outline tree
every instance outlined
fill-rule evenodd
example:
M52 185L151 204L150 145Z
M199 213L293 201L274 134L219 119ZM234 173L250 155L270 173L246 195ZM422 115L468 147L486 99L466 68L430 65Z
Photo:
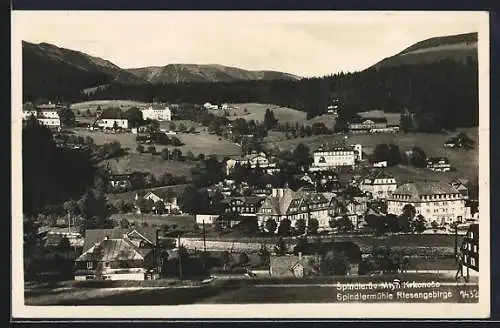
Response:
M328 275L340 275L342 276L347 274L349 270L350 266L349 259L344 252L328 251L323 258L321 262L322 266L322 273Z
M416 146L412 148L412 154L410 162L413 166L422 168L426 167L427 163L427 157L425 153L422 148Z
M278 228L278 235L282 236L286 236L290 235L291 231L291 221L287 218L285 218L281 220Z
M384 217L385 222L384 229L385 232L389 231L390 232L399 232L401 226L397 216L393 214L387 214L385 218Z
M199 208L199 198L200 200L199 194L197 189L192 186L188 186L181 195L180 199L179 200L179 204L182 211L186 213L197 213Z
M293 157L298 166L307 169L309 166L311 161L310 158L310 152L309 148L302 143L299 143L296 147L293 152Z
M389 166L393 166L397 165L401 163L401 153L399 147L396 145L391 143L389 146L389 157L388 164Z
M293 254L297 255L298 254L306 251L307 245L308 245L306 237L299 237L295 246L293 250Z
M260 258L261 263L266 266L269 266L270 262L270 257L271 255L269 251L265 245L263 243L260 248L258 254Z
M149 146L148 145L147 152L152 154L156 154L156 150L155 146L151 146L153 145Z
M121 228L125 228L125 229L129 228L130 224L128 220L125 218L123 218L120 222L120 226Z
M319 223L319 221L315 218L310 218L308 223L308 227L307 229L309 234L310 234L314 235L318 233Z
M339 231L344 232L348 232L353 231L355 227L354 225L347 215L343 215L338 221L338 227Z
M470 149L474 148L474 142L466 133L462 132L457 135L456 139L458 142L460 147L462 147L466 149Z
M437 221L433 220L431 223L431 227L435 232L438 228L439 230L439 225Z
M414 220L413 225L413 230L418 233L421 233L425 231L426 227L426 222L425 218L421 215L418 215L416 219Z
M275 246L275 252L277 256L283 256L287 254L287 246L285 241L281 238L279 238Z
M59 117L60 119L61 125L68 127L70 127L74 126L76 121L75 118L74 112L68 107L62 107L58 112Z
M140 144L138 144L136 148L137 152L139 153L143 153L144 151L144 146Z
M175 122L171 122L169 125L169 129L172 131L176 131L176 126Z
M270 219L266 220L265 225L266 230L271 233L275 233L276 231L277 225L276 221L272 218L268 218Z
M247 254L245 253L240 253L238 259L238 264L242 266L246 265L249 261L249 258Z
M165 212L165 205L163 201L162 200L158 200L158 201L154 203L154 207L156 212L156 214L164 214Z
M183 133L187 132L187 128L185 124L184 123L180 123L179 127L179 131Z
M338 220L334 218L330 218L329 222L329 226L331 229L335 229L338 228Z
M171 154L171 158L176 161L178 161L182 160L183 156L182 151L180 149L176 148L175 147Z
M373 158L374 162L378 162L385 161L389 162L390 158L390 153L389 146L386 144L378 144L374 149L373 154Z
M90 189L92 190L87 191L78 202L79 211L80 213L81 221L79 224L81 232L90 229L103 228L112 227L112 223L108 220L109 213L104 194L94 189Z
M277 126L278 121L275 117L273 111L268 108L266 110L263 123L267 130L269 130Z
M146 199L144 202L144 213L151 213L154 206L154 201L150 199Z
M143 125L143 116L141 111L136 107L130 107L124 114L125 118L127 118L129 123L129 126L133 128Z
M230 253L227 251L223 251L220 256L220 262L221 262L223 266L223 270L226 271L229 264L230 264L231 258Z
M298 234L301 235L305 234L306 230L306 223L305 219L301 218L302 219L297 220L295 228L296 228Z
M186 155L187 160L192 161L196 158L195 157L192 151L188 151Z
M160 154L162 159L165 160L169 160L170 158L170 153L168 148L164 148L162 149Z
M63 205L64 210L65 210L68 215L69 221L70 219L70 225L73 220L73 217L79 213L79 209L78 204L75 200L71 199L70 200L65 202Z
M59 241L58 248L62 250L67 250L71 248L71 244L70 240L66 237L64 237Z

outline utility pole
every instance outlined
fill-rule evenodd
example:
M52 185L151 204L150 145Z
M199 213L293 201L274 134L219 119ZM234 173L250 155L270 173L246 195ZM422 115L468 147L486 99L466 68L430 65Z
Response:
M179 233L177 237L178 245L178 254L179 272L179 276L181 282L183 280L182 263L181 245L181 243L180 235Z
M458 251L458 226L456 223L454 226L454 254L456 259L457 259Z
M203 237L203 242L204 252L206 252L206 234L205 227L204 218L202 221Z
M156 252L156 262L158 279L162 269L161 266L161 259L159 241L159 235L160 229L157 229L156 232L156 246L155 244Z

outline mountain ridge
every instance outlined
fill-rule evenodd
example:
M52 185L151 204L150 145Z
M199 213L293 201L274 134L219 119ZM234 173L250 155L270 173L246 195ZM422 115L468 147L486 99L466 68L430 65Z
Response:
M450 59L459 62L464 62L470 58L474 61L477 61L477 51L478 33L476 32L458 34L434 37L420 41L409 46L393 56L387 57L368 68L369 69L379 69L383 67L391 67L407 65L414 65L420 63L428 63L437 62L444 59Z
M129 72L153 84L160 83L174 83L197 82L229 82L245 80L270 80L274 79L285 80L299 80L301 77L288 73L269 70L248 70L235 67L216 64L168 64L164 66L153 66L125 69Z

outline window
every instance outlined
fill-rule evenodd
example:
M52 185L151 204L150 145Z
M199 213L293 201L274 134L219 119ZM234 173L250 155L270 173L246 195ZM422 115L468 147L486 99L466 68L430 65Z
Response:
M473 258L470 259L470 264L473 266L475 266L475 259Z
M87 262L87 269L93 269L93 262L89 262L91 261Z
M477 252L477 245L474 245L473 248L473 250L476 254Z

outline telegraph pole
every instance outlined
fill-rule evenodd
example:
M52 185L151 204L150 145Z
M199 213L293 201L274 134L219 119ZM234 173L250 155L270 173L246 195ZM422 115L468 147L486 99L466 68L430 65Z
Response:
M156 260L158 279L162 269L161 266L161 259L159 241L159 235L160 229L157 229L156 232L156 253Z
M204 252L206 252L206 234L205 227L204 218L202 222L203 236L203 242Z
M179 272L179 276L181 282L183 279L182 264L182 260L181 247L180 232L177 237L178 245L178 254Z

